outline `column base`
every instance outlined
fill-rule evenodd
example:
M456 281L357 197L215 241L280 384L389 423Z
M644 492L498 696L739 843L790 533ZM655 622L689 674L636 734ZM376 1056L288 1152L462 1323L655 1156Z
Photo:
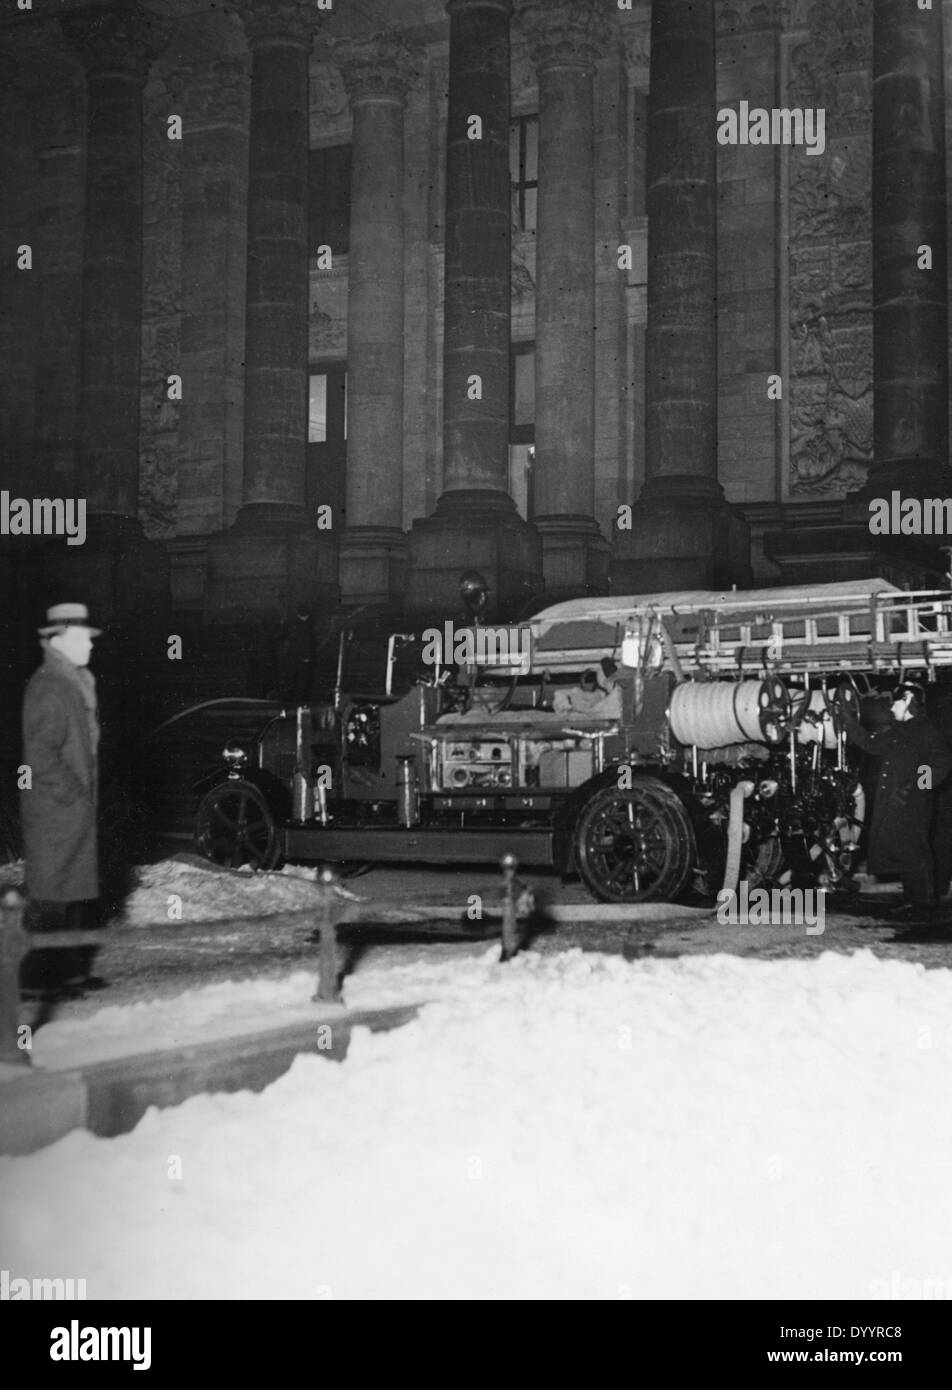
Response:
M208 566L204 597L204 617L212 622L243 622L256 619L284 619L292 614L298 604L308 604L315 612L339 604L337 565L337 541L332 532L319 532L299 511L247 505L229 530L208 539Z
M895 463L873 467L863 487L847 495L842 504L842 518L861 538L858 545L872 556L870 572L913 587L947 586L950 562L940 547L952 545L952 529L946 529L946 508L941 504L948 500L952 505L952 471L935 461L911 460L905 463ZM872 533L872 517L885 514L890 528L889 534ZM914 510L903 507L908 500L919 504ZM899 530L903 523L909 528L909 534ZM940 504L935 510L929 503ZM874 501L881 504L871 509Z
M707 489L700 497L681 489L671 497L644 495L634 509L631 531L619 531L614 540L610 571L613 594L633 594L698 589L748 588L752 581L749 526L726 501L715 483L716 493Z
M405 611L413 623L436 622L462 614L458 583L463 570L478 569L488 581L491 596L483 618L501 621L516 620L543 588L541 545L536 529L522 519L508 494L490 490L462 489L442 494L432 517L415 521L409 537L410 572Z
M834 515L833 519L815 524L798 525L764 533L764 555L780 567L783 584L807 585L829 582L846 582L877 577L897 586L915 589L948 586L940 556L915 555L909 547L905 553L887 537L881 545L871 535L864 521L852 521Z
M409 573L409 549L406 534L396 526L349 526L344 532L340 542L339 573L342 603L346 606L383 605L399 613L402 609Z
M534 522L541 539L546 598L553 602L588 595L603 595L609 592L609 565L611 557L611 546L604 538L594 517L576 514L563 515L535 516Z

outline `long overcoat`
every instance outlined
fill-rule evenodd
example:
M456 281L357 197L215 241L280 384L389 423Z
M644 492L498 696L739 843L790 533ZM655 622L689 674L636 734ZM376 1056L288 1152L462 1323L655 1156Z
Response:
M897 722L878 732L869 733L855 720L850 722L847 732L850 739L879 760L875 783L867 860L869 869L873 874L910 871L933 861L929 840L933 810L933 789L938 787L952 770L952 749L929 718L919 717L905 722Z
M23 761L30 769L30 786L19 793L25 855L27 893L34 900L69 902L96 898L99 893L98 854L96 815L98 795L97 753L99 737L94 678L88 670L80 668L54 649L47 646L42 664L28 681L23 702Z

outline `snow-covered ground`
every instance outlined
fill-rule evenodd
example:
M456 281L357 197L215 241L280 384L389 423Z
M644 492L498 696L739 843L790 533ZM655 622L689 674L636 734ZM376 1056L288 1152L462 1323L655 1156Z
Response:
M320 870L303 866L285 866L280 870L255 874L250 868L238 871L220 870L190 854L176 856L136 868L134 886L116 919L117 926L142 927L180 922L186 924L307 910L314 905L314 883ZM0 888L21 887L23 880L23 860L0 867Z
M575 1298L877 1298L896 1288L952 1289L952 1109L946 1105L952 1059L952 973L858 954L772 962L716 956L633 961L576 950L548 957L529 952L504 967L485 944L437 962L361 972L347 982L347 1004L358 1007L429 1000L414 1023L383 1034L357 1029L344 1063L306 1055L262 1094L199 1096L174 1109L149 1112L132 1134L105 1141L80 1131L25 1159L0 1159L0 1265L16 1277L85 1277L88 1297ZM312 1009L313 972L282 982L212 987L166 1003L119 1009L44 1028L36 1036L36 1064L65 1065L121 1032L146 1047L253 1017L259 1027Z

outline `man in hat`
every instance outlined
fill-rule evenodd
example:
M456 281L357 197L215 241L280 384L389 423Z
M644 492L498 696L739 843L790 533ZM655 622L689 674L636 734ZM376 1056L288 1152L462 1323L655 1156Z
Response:
M59 930L81 926L83 903L99 896L97 824L99 730L95 681L88 668L93 642L101 631L91 625L85 604L63 602L47 609L46 624L39 629L44 659L27 684L22 709L23 759L30 776L20 796L28 902L26 925L33 930ZM25 963L23 987L58 992L60 996L79 993L91 983L87 977L90 950L40 952Z
M894 914L917 922L932 921L937 917L935 871L930 835L934 807L932 794L952 770L952 749L925 713L926 701L922 685L906 680L893 691L891 706L892 724L872 734L863 727L853 707L846 707L846 732L849 739L879 760L874 791L867 859L871 873L899 873L907 901Z

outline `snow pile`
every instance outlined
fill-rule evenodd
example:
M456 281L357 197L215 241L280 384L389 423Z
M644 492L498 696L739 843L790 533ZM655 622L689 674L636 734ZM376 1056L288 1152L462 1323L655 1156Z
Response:
M0 892L13 888L21 889L25 878L25 864L23 859L0 863Z
M308 910L315 906L314 882L321 872L320 867L285 866L279 871L255 872L247 868L240 870L221 869L195 855L183 854L135 869L135 886L124 903L116 924L133 927L168 926L171 922L196 923ZM21 860L0 867L0 889L23 887L25 863ZM169 917L170 898L174 894L180 901L181 916Z
M169 924L169 897L176 894L181 903L181 921L185 924L305 910L315 907L314 881L319 870L287 866L280 871L264 872L220 870L198 858L169 858L136 870L137 885L126 901L119 922L132 927Z
M720 956L633 962L576 951L557 956L525 955L504 967L486 950L455 967L416 965L399 983L404 995L437 996L412 1024L385 1034L356 1030L344 1064L308 1055L263 1093L197 1097L175 1109L149 1112L131 1135L105 1141L77 1132L36 1155L0 1161L2 1264L16 1277L85 1277L89 1297L520 1298L870 1298L900 1279L952 1281L952 1112L944 1105L952 1048L952 973L858 955L766 963ZM355 978L352 1002L369 1003L375 980Z

